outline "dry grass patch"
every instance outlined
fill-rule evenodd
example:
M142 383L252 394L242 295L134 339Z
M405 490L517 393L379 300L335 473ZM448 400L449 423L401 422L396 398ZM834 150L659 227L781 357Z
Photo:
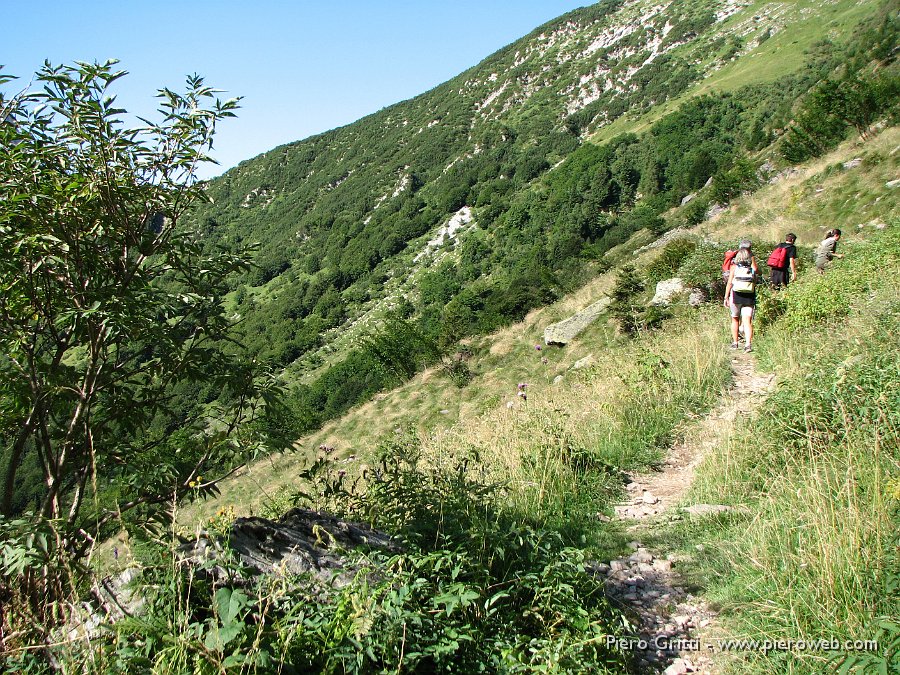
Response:
M544 462L563 462L568 452L587 452L612 466L639 465L651 461L660 448L653 438L627 438L640 429L640 416L652 417L655 411L664 409L675 412L668 430L670 438L674 425L686 415L701 410L721 392L725 356L721 327L713 312L679 320L663 333L647 335L633 342L621 344L604 353L588 368L570 373L562 383L527 387L527 400L515 397L478 417L464 420L450 428L435 432L425 445L433 457L445 456L460 448L477 448L499 481L540 485L540 475L550 467L544 466L533 475L526 464L536 456L544 457ZM642 442L645 453L636 452Z
M847 226L847 220L852 219L852 225L868 223L873 217L897 218L900 188L887 188L886 183L897 178L900 159L900 127L890 127L871 140L864 142L856 139L845 142L832 153L797 168L796 173L735 201L730 209L716 218L698 225L695 232L716 241L731 242L748 235L763 241L781 241L786 232L793 231L798 235L799 243L805 246L817 246L825 230L836 226L845 228L845 235L855 235ZM862 165L844 170L843 164L857 158L862 160Z

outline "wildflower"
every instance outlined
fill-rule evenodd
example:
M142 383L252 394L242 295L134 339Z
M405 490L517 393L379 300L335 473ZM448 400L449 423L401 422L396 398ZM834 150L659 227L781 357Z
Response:
M540 351L542 350L542 346L539 344L535 344L535 349L536 351Z

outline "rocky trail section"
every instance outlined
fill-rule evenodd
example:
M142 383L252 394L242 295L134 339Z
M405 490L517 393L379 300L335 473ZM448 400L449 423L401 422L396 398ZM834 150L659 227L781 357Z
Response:
M715 619L717 613L695 594L679 568L685 560L674 554L651 550L636 539L643 533L667 526L662 520L704 516L731 510L730 505L698 504L680 506L693 480L696 468L707 453L713 451L727 436L735 420L754 411L774 387L774 375L757 374L752 355L739 354L732 358L733 383L717 407L692 425L684 440L671 448L658 472L635 476L628 486L629 500L616 506L616 518L626 523L628 531L635 533L636 540L630 543L633 554L598 567L597 572L604 575L607 595L630 615L637 632L628 646L633 653L638 672L662 672L666 675L680 675L684 673L718 673L710 656L713 644L704 639Z

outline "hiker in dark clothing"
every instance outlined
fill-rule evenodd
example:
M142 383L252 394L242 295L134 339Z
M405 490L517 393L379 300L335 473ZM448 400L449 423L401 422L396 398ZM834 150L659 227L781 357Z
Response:
M770 267L771 271L771 280L772 286L776 289L786 287L790 281L795 280L797 275L796 261L797 255L797 250L795 245L796 235L792 233L788 233L785 237L785 241L778 245L769 257L767 263Z

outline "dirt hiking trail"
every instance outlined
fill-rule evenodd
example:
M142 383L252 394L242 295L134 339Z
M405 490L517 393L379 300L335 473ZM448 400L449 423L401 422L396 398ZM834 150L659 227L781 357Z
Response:
M730 510L735 507L713 504L685 504L684 499L693 481L696 469L707 453L713 451L728 438L737 417L751 415L774 388L775 375L757 373L754 356L740 352L731 357L733 381L715 408L687 426L683 440L671 447L659 471L633 476L627 487L629 500L615 507L617 519L627 523L627 531L635 533L635 540L628 545L635 551L630 556L599 566L599 572L605 575L606 594L629 615L637 632L628 649L633 652L635 669L641 673L662 672L666 675L689 673L715 674L720 672L710 657L716 644L714 640L716 612L692 593L683 573L692 564L674 554L648 549L639 540L641 533L649 534L671 526L671 520L683 517L701 517Z

